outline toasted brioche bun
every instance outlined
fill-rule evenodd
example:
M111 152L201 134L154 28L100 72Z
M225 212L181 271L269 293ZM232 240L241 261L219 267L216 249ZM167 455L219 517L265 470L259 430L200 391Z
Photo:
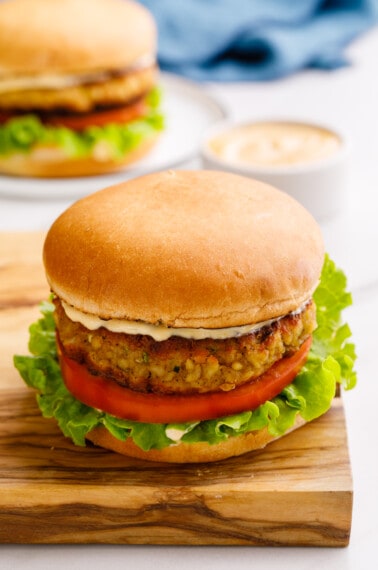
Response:
M75 203L56 220L49 231L44 246L44 261L47 278L52 290L62 299L80 311L104 318L124 319L176 327L222 328L256 323L280 316L296 309L311 296L318 282L324 258L324 249L319 227L310 214L298 203L286 194L260 182L228 173L207 171L167 171L137 178L95 193Z
M28 76L35 74L73 74L94 71L127 68L145 55L156 54L156 28L152 16L144 7L130 0L41 0L9 0L0 3L0 51L1 55L0 78L20 74Z
M149 461L173 463L189 463L212 462L218 461L263 448L269 443L279 438L271 435L266 428L230 438L220 443L211 445L205 442L193 443L180 443L159 450L155 449L144 451L135 444L131 438L125 441L121 441L112 436L104 427L97 427L86 435L87 439L96 445L116 452L124 455ZM286 434L300 427L306 423L298 413L294 424Z
M156 143L158 139L158 135L153 135L141 142L139 146L126 154L122 160L101 160L94 157L74 158L64 157L58 149L42 147L37 146L35 150L29 153L20 153L8 155L4 157L0 157L0 172L8 175L25 177L57 178L86 176L104 174L121 170L144 157L152 148Z

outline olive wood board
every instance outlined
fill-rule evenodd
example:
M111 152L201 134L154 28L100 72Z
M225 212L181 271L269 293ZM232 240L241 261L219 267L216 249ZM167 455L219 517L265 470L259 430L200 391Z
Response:
M36 404L34 392L25 386L12 364L12 355L26 352L29 324L39 316L38 303L49 294L41 263L42 233L0 233L0 543L79 544L105 543L112 544L306 546L347 546L350 537L353 495L352 480L342 397L336 397L327 414L258 451L212 464L182 465L152 463L125 457L92 446L76 447L60 433L54 421L42 418Z

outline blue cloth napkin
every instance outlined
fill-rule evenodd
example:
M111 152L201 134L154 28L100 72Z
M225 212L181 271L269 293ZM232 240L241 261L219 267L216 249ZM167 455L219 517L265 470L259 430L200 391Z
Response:
M308 67L335 69L348 63L344 53L346 46L356 37L374 25L378 20L378 0L140 0L150 10L156 19L159 33L158 59L162 69L189 77L196 80L215 81L255 81L276 79Z

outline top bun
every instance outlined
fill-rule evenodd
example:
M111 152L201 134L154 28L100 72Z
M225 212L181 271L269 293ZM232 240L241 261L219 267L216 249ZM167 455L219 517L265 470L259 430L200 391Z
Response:
M323 244L319 227L310 214L291 197L263 183L225 172L199 171L167 171L137 178L95 193L76 202L55 221L47 235L44 248L44 260L47 278L53 291L61 298L81 311L107 318L135 320L175 327L193 327L218 328L256 323L285 314L297 308L310 297L318 282L324 258Z
M156 50L156 30L152 15L142 6L129 0L9 0L0 3L0 77L18 74L30 75L37 74L72 74L98 70L121 69L132 64L142 57L148 55L154 55Z

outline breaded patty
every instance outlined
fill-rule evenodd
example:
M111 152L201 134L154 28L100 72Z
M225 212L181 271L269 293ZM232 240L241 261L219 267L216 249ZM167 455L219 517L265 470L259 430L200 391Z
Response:
M0 93L0 108L15 110L38 110L42 111L63 110L74 112L87 112L98 107L126 104L151 90L156 83L157 69L154 65L118 77L111 78L107 81L97 83L72 86L64 89L31 89Z
M295 352L316 328L315 306L313 301L308 302L300 313L290 314L247 335L220 340L209 339L191 340L175 336L163 341L155 341L152 337L144 335L133 335L111 332L102 327L94 331L89 330L79 323L71 321L67 316L59 300L55 299L55 319L64 353L69 357L86 365L93 374L100 374L116 381L120 384L138 391L168 394L177 394L202 393L216 391L228 391L259 376L272 366L278 360Z

